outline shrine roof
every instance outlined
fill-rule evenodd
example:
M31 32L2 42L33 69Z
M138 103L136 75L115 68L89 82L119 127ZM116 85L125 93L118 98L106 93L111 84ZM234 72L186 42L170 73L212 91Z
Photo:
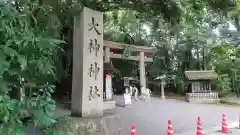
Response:
M137 80L137 78L133 77L123 77L124 80Z
M162 75L157 77L153 80L162 80L166 79L166 75Z
M136 45L132 45L123 43L119 43L111 41L104 40L104 46L106 46L113 49L123 49L127 46L131 48L133 52L139 52L143 51L142 52L150 53L154 53L158 50L154 47L142 46Z
M216 79L217 77L217 76L216 72L215 72L211 70L201 70L197 71L185 71L185 76L186 76L188 80L209 80Z

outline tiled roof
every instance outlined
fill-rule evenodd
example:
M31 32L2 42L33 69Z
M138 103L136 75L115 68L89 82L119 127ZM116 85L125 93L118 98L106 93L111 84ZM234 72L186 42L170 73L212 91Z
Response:
M217 77L217 76L216 72L215 72L211 70L201 70L197 71L185 71L185 75L188 79L189 80L209 80L216 79Z

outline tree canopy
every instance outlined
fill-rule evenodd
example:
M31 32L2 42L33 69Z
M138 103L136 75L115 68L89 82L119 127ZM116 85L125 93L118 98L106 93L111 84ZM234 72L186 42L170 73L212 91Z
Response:
M56 86L63 84L67 79L71 78L72 62L72 51L73 17L79 14L84 6L104 12L104 39L118 42L148 46L153 46L157 47L157 53L155 54L153 63L148 70L149 74L148 79L152 79L161 75L166 75L168 79L168 85L172 87L172 92L185 94L186 90L186 86L184 78L184 71L189 70L215 70L219 77L216 84L216 90L223 96L230 92L234 92L238 95L239 91L238 82L239 84L240 62L239 44L240 42L240 25L239 14L240 6L238 1L226 0L115 0L6 0L0 2L0 93L0 113L1 119L0 134L15 135L23 134L24 124L49 125L56 121L52 118L55 107L55 103L51 96L54 91ZM122 70L121 74L136 75L136 64L123 61L116 67ZM235 62L230 58L233 55L237 56ZM54 134L47 130L46 134ZM130 37L134 42L128 42Z

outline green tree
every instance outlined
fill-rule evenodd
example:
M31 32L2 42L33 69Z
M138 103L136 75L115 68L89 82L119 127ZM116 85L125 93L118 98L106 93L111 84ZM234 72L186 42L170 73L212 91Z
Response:
M55 81L56 68L55 65L57 61L57 53L60 48L59 44L64 43L59 39L60 35L59 28L61 27L59 22L54 14L52 14L50 7L38 4L37 2L28 2L19 4L17 3L13 4L9 1L1 5L0 14L0 71L0 113L1 119L0 134L5 134L9 135L18 134L23 134L24 124L32 123L36 125L49 125L55 122L53 118L55 107L55 101L50 97L54 89L54 85L52 85ZM26 123L25 118L30 118L30 120ZM19 96L15 94L19 92Z

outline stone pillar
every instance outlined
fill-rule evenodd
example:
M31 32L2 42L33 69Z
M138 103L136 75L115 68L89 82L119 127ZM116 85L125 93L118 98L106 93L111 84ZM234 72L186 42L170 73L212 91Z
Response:
M195 83L191 83L191 90L193 94L195 91L195 85L196 87Z
M141 94L142 92L142 88L146 88L146 82L145 69L144 54L144 52L140 52L140 59L139 64L140 76L140 80Z
M161 98L164 99L165 99L165 95L164 90L165 83L163 79L161 82Z
M105 47L104 52L104 61L105 63L110 62L110 48L109 47Z
M211 81L209 84L209 92L212 92L211 87Z
M84 7L80 15L74 18L74 34L73 57L73 71L72 76L73 74L72 83L72 99L71 112L73 116L88 117L94 117L103 115L103 59L103 13L89 9Z

